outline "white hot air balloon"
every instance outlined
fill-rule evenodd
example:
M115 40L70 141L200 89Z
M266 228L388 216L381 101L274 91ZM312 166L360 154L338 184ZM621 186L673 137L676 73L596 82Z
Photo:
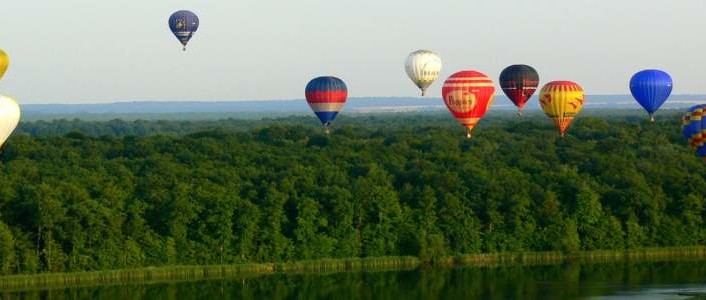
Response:
M422 96L424 96L427 89L439 76L442 68L442 62L440 57L434 53L428 50L418 50L411 53L408 57L405 64L406 73L414 83L414 84L420 88L422 92Z
M17 102L13 99L9 97L4 96L0 96L0 146L2 146L12 133L15 129L18 124L20 117L20 108Z

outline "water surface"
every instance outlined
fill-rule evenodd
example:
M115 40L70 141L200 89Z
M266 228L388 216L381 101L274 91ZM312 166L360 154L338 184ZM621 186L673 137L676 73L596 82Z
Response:
M393 299L397 300L408 299L706 299L706 261L682 261L676 262L606 263L602 264L569 264L545 266L488 267L482 268L459 267L455 268L420 268L415 270L321 274L282 274L192 282L177 282L100 286L75 287L58 289L0 292L0 299Z

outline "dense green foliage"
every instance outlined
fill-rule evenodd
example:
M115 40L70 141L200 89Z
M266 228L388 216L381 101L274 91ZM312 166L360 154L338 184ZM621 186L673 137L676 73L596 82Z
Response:
M578 119L566 139L561 139L547 120L536 118L507 118L483 123L472 140L463 138L463 129L442 117L351 117L328 138L315 126L296 125L316 122L304 117L253 125L227 125L244 121L174 122L73 122L72 133L56 136L47 131L50 123L27 123L0 152L0 265L0 274L112 269L142 266L286 261L302 259L410 255L425 259L439 256L507 251L567 251L696 245L706 245L706 166L682 142L677 118L651 124L629 118L607 120L589 117ZM143 132L136 131L134 124L151 128ZM219 127L225 128L186 134L181 133Z

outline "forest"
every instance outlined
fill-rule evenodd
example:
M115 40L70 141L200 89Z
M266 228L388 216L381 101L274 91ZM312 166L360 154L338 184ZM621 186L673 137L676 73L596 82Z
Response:
M215 121L124 121L92 122L77 120L36 121L23 123L0 151L0 270L0 274L22 274L112 269L157 266L291 261L324 258L372 257L409 255L425 259L454 255L496 252L614 250L680 246L706 245L706 166L682 140L678 113L664 113L652 124L645 117L590 114L577 119L566 137L561 139L550 122L538 115L487 117L470 140L448 114L364 115L338 119L330 136L325 135L313 117L303 116L258 121L230 119Z

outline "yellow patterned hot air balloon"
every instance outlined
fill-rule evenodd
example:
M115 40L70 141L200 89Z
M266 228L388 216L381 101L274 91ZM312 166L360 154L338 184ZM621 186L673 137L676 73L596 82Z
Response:
M563 137L574 118L582 109L584 102L584 90L577 84L570 81L555 81L547 83L541 90L540 95L540 104L542 109L549 118L551 118Z
M6 71L9 65L9 57L1 48L0 51L0 78L1 80Z

